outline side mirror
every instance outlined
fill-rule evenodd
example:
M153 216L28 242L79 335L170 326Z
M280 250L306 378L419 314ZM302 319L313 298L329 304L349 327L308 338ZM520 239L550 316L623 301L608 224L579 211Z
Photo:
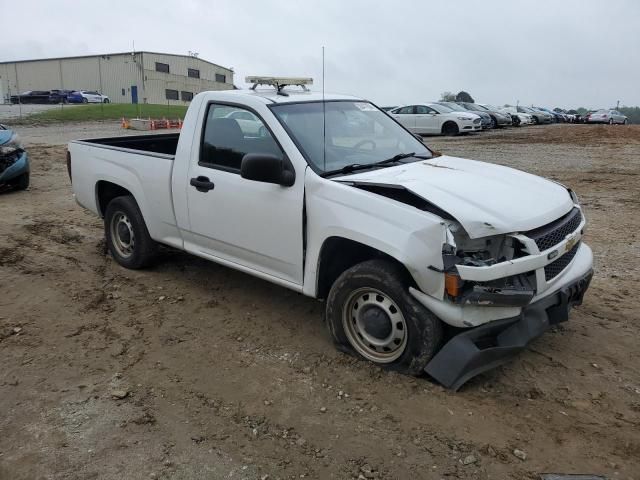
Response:
M295 181L295 174L292 168L284 162L282 158L271 154L255 153L248 153L242 158L240 173L241 177L250 180L268 183L272 183L284 186L292 186Z

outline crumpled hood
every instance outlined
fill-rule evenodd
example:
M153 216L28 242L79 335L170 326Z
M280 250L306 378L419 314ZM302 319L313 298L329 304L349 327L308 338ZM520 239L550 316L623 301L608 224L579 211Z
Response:
M567 190L560 184L511 168L488 163L447 156L442 156L433 159L339 177L336 181L400 185L445 211L459 221L472 239L498 234L527 231L549 223L567 213L573 206L573 202Z

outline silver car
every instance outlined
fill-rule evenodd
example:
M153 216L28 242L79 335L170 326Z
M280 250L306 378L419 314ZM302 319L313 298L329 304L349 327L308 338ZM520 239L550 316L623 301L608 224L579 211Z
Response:
M612 125L613 124L628 124L628 117L616 110L606 110L602 109L590 114L585 121L588 123L604 123Z
M462 105L470 111L474 112L482 112L486 113L490 115L492 124L491 127L493 128L497 128L505 126L512 126L513 123L511 115L509 114L490 107L486 105L482 105L474 103L461 102Z

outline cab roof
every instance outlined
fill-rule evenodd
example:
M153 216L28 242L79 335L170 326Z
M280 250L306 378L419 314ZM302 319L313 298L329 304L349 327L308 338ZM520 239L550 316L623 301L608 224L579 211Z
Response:
M294 89L287 89L279 93L274 88L264 88L266 89L243 90L215 91L216 95L230 96L228 98L238 98L238 96L243 96L263 99L265 104L276 103L318 102L323 100L328 101L342 100L365 101L364 99L353 96L339 94L325 93L324 95L320 92L306 91Z

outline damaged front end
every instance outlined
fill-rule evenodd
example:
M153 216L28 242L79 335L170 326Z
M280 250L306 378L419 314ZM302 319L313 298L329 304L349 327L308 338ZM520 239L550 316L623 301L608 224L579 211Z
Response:
M411 292L420 302L449 324L465 330L454 330L450 339L426 366L425 371L444 386L456 390L471 378L505 362L554 325L567 320L572 307L581 304L593 274L591 249L581 242L585 221L580 210L577 206L561 218L542 227L526 232L471 239L455 221L449 225L449 234L442 251L443 265L441 271L445 278L443 300L437 300L415 290Z
M28 155L21 145L17 134L0 125L0 185L6 184L23 175L29 173L29 168Z

